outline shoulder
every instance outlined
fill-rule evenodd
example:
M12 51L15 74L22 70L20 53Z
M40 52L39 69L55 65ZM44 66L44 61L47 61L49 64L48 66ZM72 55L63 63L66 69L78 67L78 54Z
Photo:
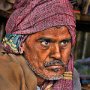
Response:
M14 57L10 54L5 53L0 51L0 90L12 90L12 89L14 90L18 90L20 88L20 84L22 79L21 77L23 77L23 71L19 63L18 61L17 63L16 59L15 61L16 57Z
M34 88L36 88L37 81L36 77L32 71L30 69L26 63L26 62L25 58L21 55L8 54L2 51L0 54L0 90L20 90L20 86L21 87L25 89L27 85L27 89L28 88L31 90L37 90ZM12 86L16 89L12 89L10 88L12 88ZM9 89L6 88L8 87L11 89ZM32 89L33 87L34 89ZM2 89L3 88L5 89Z
M3 74L7 74L5 75L10 74L15 74L16 72L16 75L21 73L22 72L22 68L20 64L16 59L17 59L17 57L12 55L13 54L5 54L7 53L0 55L0 75Z
M3 71L4 69L8 69L12 70L10 69L17 70L19 70L19 68L21 68L19 63L17 59L17 56L12 54L9 54L5 53L5 51L1 49L0 52L0 69L1 71L3 67ZM17 69L17 68L18 68L18 69Z

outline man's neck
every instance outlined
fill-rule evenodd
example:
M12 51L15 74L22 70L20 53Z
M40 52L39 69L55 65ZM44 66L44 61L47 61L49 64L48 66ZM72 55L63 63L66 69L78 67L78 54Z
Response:
M44 84L45 80L44 79L39 77L40 76L36 76L37 78L37 85L40 87Z

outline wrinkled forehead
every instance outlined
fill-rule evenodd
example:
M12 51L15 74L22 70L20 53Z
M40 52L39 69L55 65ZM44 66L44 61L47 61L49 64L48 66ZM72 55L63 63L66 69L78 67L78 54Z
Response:
M55 27L51 27L46 29L42 31L42 34L45 34L45 32L48 36L48 34L52 34L59 35L59 36L65 34L63 33L67 33L68 32L69 34L69 30L68 27L64 26L53 26Z
M58 40L62 40L68 38L66 39L71 38L71 36L67 27L63 26L59 26L57 27L52 27L39 32L33 34L28 36L28 40L29 42L31 38L36 39L41 39L39 38L44 39Z

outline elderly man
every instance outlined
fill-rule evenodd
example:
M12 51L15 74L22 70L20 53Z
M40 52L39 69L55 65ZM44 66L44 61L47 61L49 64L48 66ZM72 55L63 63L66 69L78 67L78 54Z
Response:
M0 57L0 90L80 90L80 83L78 77L74 76L78 73L74 70L73 65L73 59L72 48L75 44L75 21L71 4L68 0L24 0L18 1L17 0L14 6L14 9L16 9L10 17L7 23L6 28L6 34L4 38L2 44L3 50L1 50ZM75 79L75 80L72 79L76 78Z

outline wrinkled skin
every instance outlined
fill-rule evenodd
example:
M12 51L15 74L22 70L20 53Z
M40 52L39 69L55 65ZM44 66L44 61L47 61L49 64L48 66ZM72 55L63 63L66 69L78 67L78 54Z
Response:
M25 59L26 58L30 64L30 68L34 71L34 73L40 77L42 77L44 79L51 80L55 80L60 79L62 74L65 72L68 62L70 58L71 48L71 36L68 30L65 26L61 26L63 27L53 27L34 34L28 36L28 37L24 43L23 47Z

